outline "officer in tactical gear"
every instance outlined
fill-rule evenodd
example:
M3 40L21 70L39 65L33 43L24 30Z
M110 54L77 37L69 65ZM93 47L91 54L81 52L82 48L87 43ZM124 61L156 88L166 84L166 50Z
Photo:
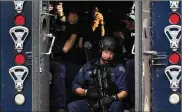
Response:
M88 111L95 112L124 112L123 102L122 100L127 96L126 77L126 73L125 69L122 65L114 63L113 61L116 48L116 42L113 37L108 37L106 36L101 39L99 43L100 49L100 59L93 61L88 62L85 64L83 66L78 73L73 82L73 86L72 89L75 94L81 97L81 100L77 100L73 102L69 103L67 107L69 112L90 112ZM100 110L104 108L107 110ZM101 71L99 72L94 72L96 71ZM93 80L96 79L98 80Z

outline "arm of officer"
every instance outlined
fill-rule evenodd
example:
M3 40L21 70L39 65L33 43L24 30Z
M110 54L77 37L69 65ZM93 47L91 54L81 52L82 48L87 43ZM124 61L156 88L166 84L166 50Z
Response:
M104 36L105 34L104 21L104 17L103 16L99 11L97 7L95 7L94 10L94 21L92 25L92 32L93 30L93 33L100 24L101 30L101 36Z
M127 91L122 91L117 94L118 100L121 100L127 96Z
M62 22L66 22L66 18L63 11L63 4L61 3L59 3L56 8L57 8L57 14L59 18L60 21Z
M83 48L83 37L80 37L78 43L79 48Z
M63 48L63 52L66 53L70 50L75 42L75 41L77 37L77 35L75 34L71 34L70 38L67 40Z
M77 94L77 95L81 95L81 96L85 95L85 89L83 89L84 82L83 71L83 67L82 67L75 78L73 82L73 89L72 87L73 92Z
M121 100L127 96L127 92L126 79L126 72L124 68L124 67L121 66L117 68L120 70L116 73L116 84L118 87L119 92L117 93L117 97L120 101Z
M92 28L92 29L94 32L99 25L101 29L100 31L102 32L100 32L101 36L104 36L105 34L105 29L104 24L103 15L99 12L97 12L94 22Z
M77 94L81 96L83 96L87 93L85 93L85 89L81 88L78 88L75 90L76 94Z
M101 36L103 37L105 35L105 31L104 24L105 23L101 24Z

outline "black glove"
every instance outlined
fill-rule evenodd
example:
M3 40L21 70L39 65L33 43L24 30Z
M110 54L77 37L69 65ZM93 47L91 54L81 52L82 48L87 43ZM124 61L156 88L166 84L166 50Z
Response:
M98 99L99 95L97 91L95 90L97 89L88 89L86 93L86 96L91 99L94 100Z
M113 95L113 96L104 97L102 100L103 103L106 104L110 104L116 100L118 100L118 96L117 95Z

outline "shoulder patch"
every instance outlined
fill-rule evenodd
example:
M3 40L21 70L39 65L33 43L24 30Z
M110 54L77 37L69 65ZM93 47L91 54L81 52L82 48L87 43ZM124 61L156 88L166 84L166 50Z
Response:
M79 71L80 72L84 71L83 70L83 67L81 67Z
M125 72L125 68L121 66L118 67L119 71L124 72Z

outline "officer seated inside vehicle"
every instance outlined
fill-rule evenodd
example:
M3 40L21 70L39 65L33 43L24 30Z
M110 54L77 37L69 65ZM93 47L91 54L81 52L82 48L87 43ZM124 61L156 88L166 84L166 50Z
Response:
M124 112L123 101L123 100L127 95L126 76L125 72L126 74L125 68L121 65L114 62L114 58L116 47L116 42L114 38L106 36L101 39L99 43L100 49L100 56L98 60L88 62L85 64L83 66L78 73L73 82L73 86L72 89L75 94L83 98L81 99L83 100L77 100L73 102L69 103L67 107L69 112L90 112L88 111L97 112L107 112L105 111L114 112Z

